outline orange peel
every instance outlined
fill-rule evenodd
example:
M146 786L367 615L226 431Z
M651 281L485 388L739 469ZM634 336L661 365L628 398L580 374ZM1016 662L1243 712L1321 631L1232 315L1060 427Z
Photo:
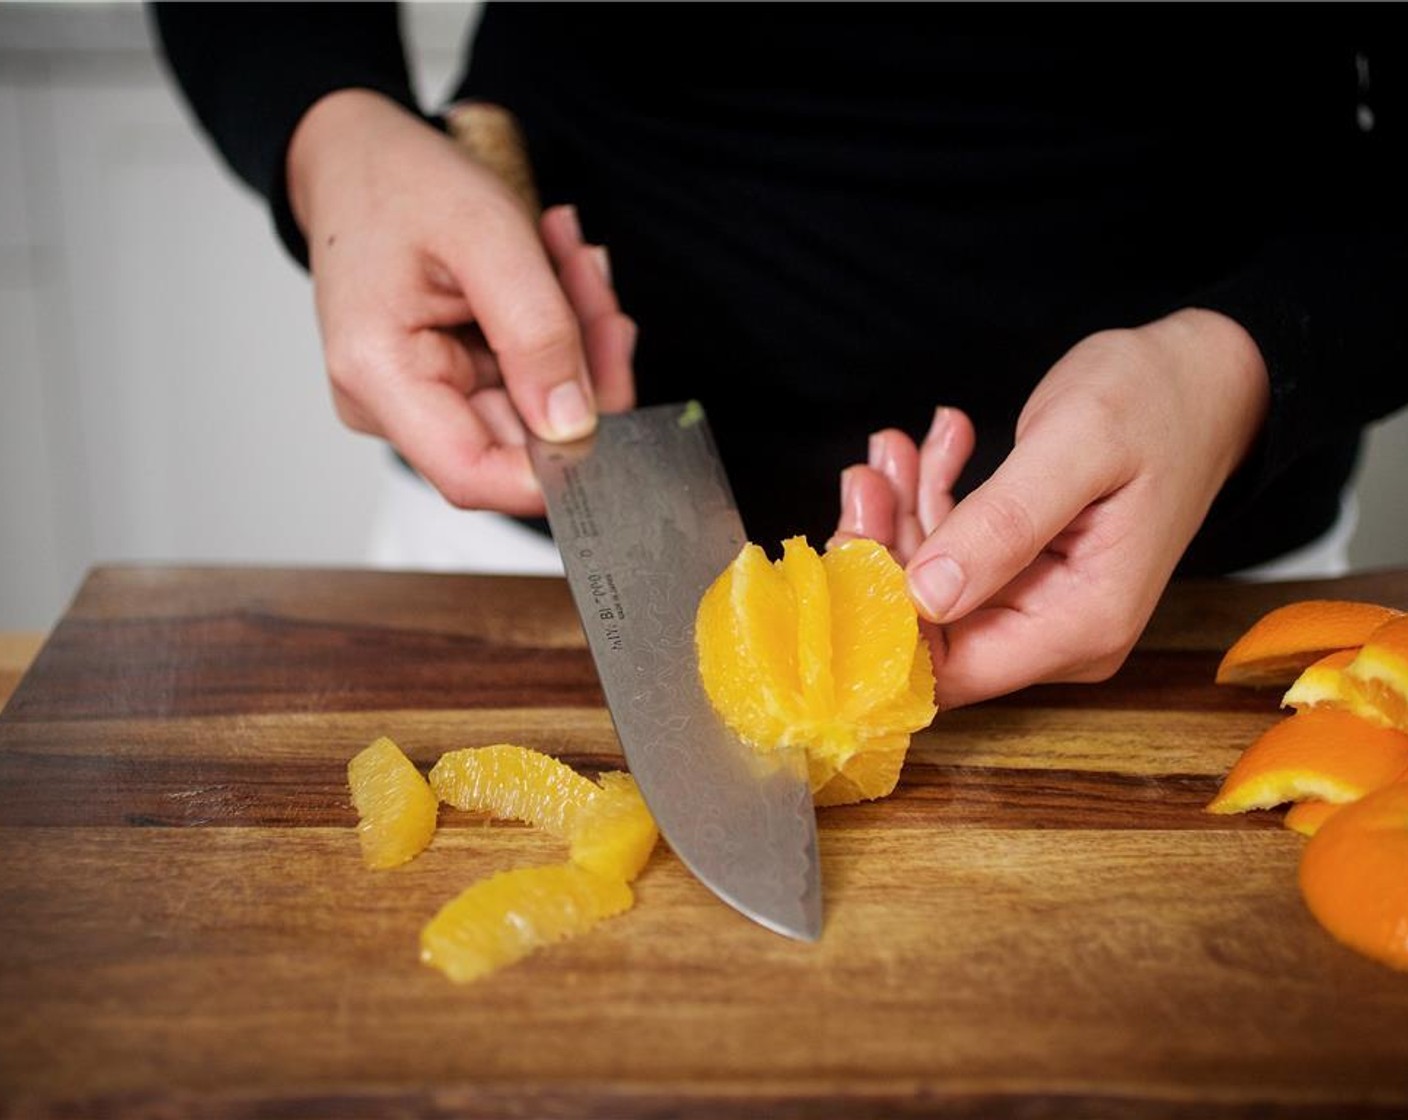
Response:
M1305 902L1317 921L1341 943L1392 968L1408 971L1408 782L1396 781L1341 809L1326 821L1306 845L1299 869L1299 885Z
M1382 624L1403 615L1400 611L1382 605L1355 601L1314 599L1287 604L1264 615L1227 650L1216 672L1216 683L1258 687L1290 684L1304 669L1333 651L1360 647Z
M1332 709L1314 709L1291 716L1270 728L1240 756L1206 811L1219 814L1239 813L1313 798L1339 804L1355 800L1395 779L1408 765L1408 735L1394 729L1374 726L1350 713Z

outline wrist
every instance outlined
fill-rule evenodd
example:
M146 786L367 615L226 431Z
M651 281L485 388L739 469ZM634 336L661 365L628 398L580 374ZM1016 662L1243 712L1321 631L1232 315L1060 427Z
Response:
M1207 411L1206 422L1221 432L1225 458L1221 465L1224 478L1230 475L1243 463L1263 428L1270 404L1270 382L1265 361L1255 340L1239 322L1220 312L1194 307L1177 311L1145 327L1171 352L1178 367L1190 378L1195 404Z
M290 138L285 159L285 182L291 211L300 231L308 238L316 211L321 171L329 166L356 140L366 135L371 117L387 110L401 112L400 106L383 95L364 88L343 88L331 92L318 99L301 117Z

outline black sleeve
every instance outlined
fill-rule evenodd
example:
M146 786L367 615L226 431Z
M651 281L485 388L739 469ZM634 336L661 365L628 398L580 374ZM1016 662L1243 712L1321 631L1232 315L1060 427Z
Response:
M269 202L277 231L289 252L306 266L307 248L292 216L286 188L285 161L289 141L301 117L322 96L337 89L356 87L380 92L417 114L395 3L223 3L161 2L148 5L156 36L174 78L202 126L234 172Z
M1340 103L1340 138L1319 170L1327 205L1307 208L1299 225L1269 243L1242 271L1196 295L1191 303L1224 313L1240 323L1256 340L1271 376L1270 412L1262 435L1229 498L1249 496L1309 453L1331 441L1356 436L1362 427L1408 405L1408 175L1408 55L1386 35L1360 42L1343 56L1358 71L1348 82L1357 87L1358 99ZM1236 500L1220 503L1229 512Z

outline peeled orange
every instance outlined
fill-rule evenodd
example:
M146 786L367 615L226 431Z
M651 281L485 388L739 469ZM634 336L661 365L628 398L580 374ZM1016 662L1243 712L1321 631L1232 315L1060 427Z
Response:
M418 855L429 843L435 831L438 806L436 796L414 765L391 739L382 737L363 749L348 763L348 779L354 806L359 814L358 835L364 861L368 867L377 869L389 868L406 862Z
M707 694L725 722L755 749L805 748L816 804L838 804L886 795L894 789L911 733L930 724L936 712L932 664L901 569L884 547L870 540L851 540L819 556L801 536L784 542L782 558L772 563L758 544L747 544L704 594L696 617L696 638L701 678Z
M1333 600L1304 600L1275 609L1256 622L1224 655L1216 674L1216 683L1258 686L1289 684L1309 665L1333 651L1359 647L1382 624L1403 614L1393 608L1365 602Z
M1309 841L1302 856L1299 878L1301 892L1314 917L1337 939L1361 953L1397 969L1408 970L1408 781L1397 781L1336 812Z

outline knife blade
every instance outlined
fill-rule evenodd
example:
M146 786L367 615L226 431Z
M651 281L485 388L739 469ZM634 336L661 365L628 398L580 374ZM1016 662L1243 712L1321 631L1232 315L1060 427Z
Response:
M694 632L695 615L701 596L747 541L744 529L702 408L696 401L602 416L593 436L561 445L529 438L529 454L545 496L548 518L629 769L670 847L701 882L741 913L775 932L807 941L821 936L822 902L815 820L804 754L798 749L761 753L744 744L718 717L699 679Z

